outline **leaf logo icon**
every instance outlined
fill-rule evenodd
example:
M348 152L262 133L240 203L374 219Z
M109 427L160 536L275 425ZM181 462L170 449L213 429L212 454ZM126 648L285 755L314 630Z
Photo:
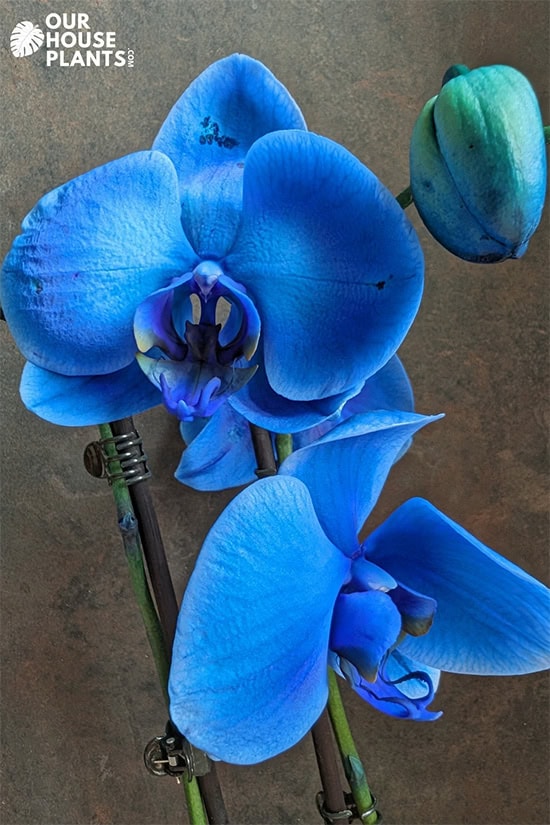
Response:
M40 28L29 21L24 21L17 24L12 31L10 38L10 47L12 54L16 57L26 57L33 54L43 45L44 39L44 33Z

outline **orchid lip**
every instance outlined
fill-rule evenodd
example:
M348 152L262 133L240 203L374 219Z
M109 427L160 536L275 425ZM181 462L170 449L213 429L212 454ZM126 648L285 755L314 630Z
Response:
M191 421L196 417L206 418L212 416L228 395L239 390L255 374L256 366L242 367L233 365L225 366L219 364L190 359L175 361L165 358L156 358L138 353L136 357L139 365L147 377L161 391L166 408L181 421Z

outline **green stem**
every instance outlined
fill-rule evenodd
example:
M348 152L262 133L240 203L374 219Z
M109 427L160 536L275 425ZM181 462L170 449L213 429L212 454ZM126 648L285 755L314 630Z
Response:
M169 672L169 660L159 619L149 588L144 565L138 525L127 484L124 478L114 478L111 486L116 506L118 523L121 534L130 576L131 583L141 615L161 685L165 701L168 706L168 695L167 688ZM208 825L197 780L192 776L189 780L182 780L191 825ZM101 439L111 439L113 434L109 424L100 424L99 429ZM114 443L108 440L105 444L105 450L109 458L116 459L117 453ZM111 461L111 471L116 474L122 471L119 462Z
M292 434L277 433L275 436L275 442L278 462L279 466L293 451L293 443Z
M345 774L350 786L357 809L362 822L366 825L373 825L379 821L378 813L374 811L365 817L360 815L372 808L375 803L369 787L363 766L353 739L338 686L336 674L329 668L329 695L328 708L333 728L340 752Z
M191 825L208 825L208 820L206 816L198 783L194 776L190 780L182 779L188 812Z
M550 143L550 126L544 126L543 128L545 140L546 144Z
M118 523L122 538L132 586L142 618L166 701L168 700L167 689L169 663L164 643L162 631L156 610L149 589L145 571L138 525L133 508L128 487L124 478L114 479L111 486L116 506ZM99 428L101 439L112 439L112 430L108 424L101 424ZM107 441L105 450L109 458L116 458L117 452L114 443ZM110 466L114 473L121 472L120 464L114 460Z
M400 194L395 197L401 207L405 209L413 203L413 198L411 188L409 185Z

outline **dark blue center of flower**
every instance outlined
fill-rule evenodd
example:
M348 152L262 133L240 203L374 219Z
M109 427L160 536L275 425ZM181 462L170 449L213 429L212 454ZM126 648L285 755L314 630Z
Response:
M168 286L152 294L137 309L134 324L136 341L140 350L138 361L148 378L161 390L166 407L181 420L187 421L212 415L226 397L239 389L252 377L256 368L247 364L256 349L260 327L258 314L243 288L225 275L219 262L205 259L197 264L193 271L177 278Z

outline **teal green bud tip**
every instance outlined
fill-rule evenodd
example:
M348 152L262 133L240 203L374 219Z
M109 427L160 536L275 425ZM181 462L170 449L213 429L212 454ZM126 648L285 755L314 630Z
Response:
M470 72L469 68L463 64L454 64L447 69L442 79L442 86L446 84L450 80L458 76L466 74Z

